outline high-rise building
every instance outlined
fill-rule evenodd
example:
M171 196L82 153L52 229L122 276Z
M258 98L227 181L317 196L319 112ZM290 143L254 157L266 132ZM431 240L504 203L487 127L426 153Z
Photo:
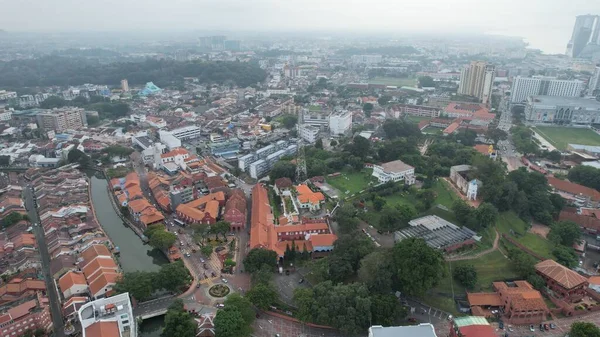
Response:
M129 293L125 293L89 302L80 307L78 311L78 317L82 329L81 333L83 337L108 336L120 336L137 337L137 324L129 297Z
M583 88L583 82L576 80L559 80L553 77L540 76L526 77L517 76L514 80L511 91L511 103L521 103L526 101L529 96L535 96L539 95L544 96L573 97L579 97Z
M344 135L348 133L351 129L352 125L352 112L345 110L340 111L334 111L329 117L329 127L331 134L335 136L340 135Z
M126 79L122 79L121 82L121 87L122 91L126 92L130 91L129 90L128 80Z
M44 131L52 130L59 133L69 130L76 130L88 125L87 124L87 117L84 109L72 107L66 107L62 108L57 108L40 113L36 115L38 127Z
M471 96L479 98L483 104L487 104L490 102L491 98L493 83L495 76L495 66L482 61L473 61L470 65L465 67L461 72L461 77L458 90L458 94Z
M566 54L571 57L579 57L587 45L596 45L600 44L600 16L596 15L587 15L580 15L576 17L576 21L573 30L571 38L567 46Z
M596 65L595 70L593 74L588 83L588 95L593 95L597 94L600 89L600 65Z

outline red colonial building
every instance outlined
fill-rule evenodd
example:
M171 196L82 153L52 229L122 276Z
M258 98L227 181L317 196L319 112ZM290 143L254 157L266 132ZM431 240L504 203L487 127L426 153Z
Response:
M235 189L231 191L231 194L225 205L225 208L223 216L223 220L230 223L231 230L241 230L245 227L247 214L246 209L247 201L244 192L240 189Z
M560 264L553 260L545 260L535 265L536 272L545 280L547 286L553 293L556 297L570 303L578 302L586 296L586 290L589 284L586 278L572 270Z

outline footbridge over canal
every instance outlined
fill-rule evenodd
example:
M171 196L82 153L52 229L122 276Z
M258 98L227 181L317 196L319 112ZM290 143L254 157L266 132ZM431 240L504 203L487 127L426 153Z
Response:
M134 308L133 313L136 319L144 320L159 316L165 315L168 309L173 303L177 298L176 296L167 296L143 302L138 303L136 307ZM188 299L183 299L183 302L187 310L193 310L197 312L201 312L206 310L206 307L192 300ZM208 311L213 311L209 309Z

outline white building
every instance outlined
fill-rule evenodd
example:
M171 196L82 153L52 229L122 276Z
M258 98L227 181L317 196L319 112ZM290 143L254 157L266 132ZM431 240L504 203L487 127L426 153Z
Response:
M404 180L405 184L410 185L415 184L414 167L406 164L400 160L390 162L384 163L380 165L373 165L373 171L372 175L378 179L380 183L385 183L391 181L395 182Z
M336 111L332 113L329 117L329 127L331 135L335 136L340 135L344 135L348 133L351 129L352 125L352 113L349 111L343 110L345 111Z
M588 95L593 95L599 88L600 90L600 65L597 65L593 74L588 83Z
M438 337L435 332L434 326L430 323L422 323L418 325L400 326L395 326L385 327L378 325L370 327L368 333L368 337Z
M81 325L83 337L97 337L101 336L122 337L137 337L137 324L129 297L129 293L124 293L107 298L104 298L89 302L83 305L78 311L78 317Z
M0 121L8 121L12 119L12 111L7 109L8 110L2 109L0 109Z
M351 59L353 63L358 64L365 64L370 65L377 64L381 63L383 59L382 55L372 54L374 55L352 55Z
M527 122L538 123L568 124L585 125L596 124L600 122L600 102L593 99L589 99L577 97L532 96L527 99L524 114Z
M160 140L169 150L173 150L179 147L182 145L181 140L171 133L172 132L160 130L159 133Z
M192 126L188 126L176 129L170 131L170 133L178 139L182 141L189 139L192 139L197 138L201 136L201 130L198 126L190 125Z
M0 90L0 101L3 101L11 99L15 99L18 97L17 92L2 90Z
M320 132L319 128L306 124L302 124L298 126L298 135L304 140L311 144L314 144L319 138L319 132Z
M122 91L127 92L131 89L129 89L128 80L126 79L122 79L121 82L121 87Z
M547 96L575 97L579 97L583 89L583 82L576 80L559 80L553 77L539 76L534 76L530 78L517 76L514 80L511 91L511 103L522 103L526 101L529 96L536 96L540 95Z

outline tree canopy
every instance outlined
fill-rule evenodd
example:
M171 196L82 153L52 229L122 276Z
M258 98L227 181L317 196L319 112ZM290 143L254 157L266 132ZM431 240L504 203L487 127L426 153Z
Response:
M273 271L277 264L277 253L271 250L266 249L262 248L254 248L249 251L243 263L246 271L252 273L262 268L263 264L271 267Z
M550 231L548 235L548 239L554 242L554 243L570 247L577 241L581 238L582 233L581 229L578 224L570 221L561 221L551 225Z
M459 265L454 268L452 272L453 276L457 281L468 289L473 289L477 283L477 271L473 265Z
M296 166L292 163L288 161L278 161L273 167L269 174L269 177L272 183L279 178L286 177L294 180L296 172Z
M164 337L178 336L185 337L195 337L196 334L197 324L194 319L184 308L183 301L177 298L169 308L165 316L165 324L161 336Z
M590 166L578 165L569 171L568 176L569 180L571 181L600 191L600 169L595 168Z
M424 240L419 238L410 238L401 241L396 244L393 249L393 263L400 290L404 293L410 295L421 295L438 284L445 272L443 255L440 252L428 246Z
M88 83L114 85L118 85L123 78L127 78L130 85L141 85L153 81L158 87L183 83L183 77L198 77L199 81L206 84L231 82L241 87L251 86L263 81L267 74L257 64L249 62L211 61L207 62L200 60L182 62L170 60L154 60L150 59L140 62L124 62L102 63L95 59L80 57L43 56L39 58L14 60L6 62L0 62L0 86L5 87L68 86Z
M251 304L247 298L243 297L236 293L233 293L228 296L224 303L225 307L217 312L214 322L215 331L215 335L221 337L242 337L249 336L252 332L251 324L252 324L255 318L255 314Z
M594 324L589 322L576 322L571 325L571 330L568 336L575 337L600 337L600 328Z

